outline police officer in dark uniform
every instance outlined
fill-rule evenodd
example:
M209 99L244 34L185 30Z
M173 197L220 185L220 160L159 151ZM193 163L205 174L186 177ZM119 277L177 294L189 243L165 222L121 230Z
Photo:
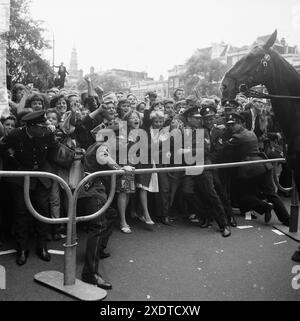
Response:
M240 106L238 102L234 100L223 100L222 103L223 112L218 116L220 116L217 120L217 124L226 126L226 123L228 120L229 115L236 112L238 107ZM228 133L228 136L230 136L230 130ZM223 133L226 134L226 131Z
M223 144L223 132L225 131L215 124L215 118L217 110L214 101L206 99L201 104L202 107L200 113L203 118L203 127L207 130L210 150L209 151L209 155L211 162L216 164L223 162L222 158ZM224 186L221 181L219 175L219 171L220 170L216 169L211 171L213 175L213 180L215 188L222 202L228 221L232 227L236 227L237 224L234 218L232 208ZM208 224L210 223L206 222Z
M4 139L1 145L1 152L3 156L5 170L24 171L49 171L51 168L48 161L51 161L51 157L55 151L57 146L53 134L46 123L44 111L30 112L21 119L26 126L14 130ZM23 178L9 178L8 180L12 187L12 194L14 210L14 214L12 228L12 233L17 244L17 255L16 264L21 265L26 263L28 255L28 245L30 234L30 222L33 221L37 237L37 246L36 251L38 256L45 261L50 261L51 257L47 250L46 244L48 231L48 226L44 223L32 217L27 210L24 199L23 184ZM34 207L39 214L49 217L49 198L52 181L47 178L32 178L30 186L30 196Z
M206 212L209 208L209 212L205 213L214 219L215 219L220 228L223 237L227 237L231 235L230 227L226 217L225 211L223 205L217 192L214 184L213 175L212 171L208 170L204 170L202 174L198 175L192 175L194 191L201 204L205 206ZM192 129L192 144L191 152L195 155L195 151L196 145L195 136L193 132L197 129L203 128L202 117L200 113L200 107L195 106L187 109L183 114L186 120L186 126ZM210 145L209 138L207 130L204 130L204 164L210 164L211 162L209 155Z
M218 156L217 162L222 163L231 162L231 155L226 155L223 150L224 144L231 138L232 134L230 127L227 123L230 114L235 113L240 105L236 100L226 100L222 102L223 112L220 118L215 121L218 127L222 129L222 135L220 139L218 137L219 143L217 141L217 147L218 153L215 153L215 149L212 153L212 157L215 158ZM224 168L219 170L219 176L221 181L228 200L230 200L232 207L237 207L236 195L236 191L238 188L235 183L235 180L233 180L235 168Z
M236 171L236 175L238 182L238 200L239 206L242 212L246 212L250 210L254 210L261 214L265 214L265 222L268 223L271 218L271 211L273 208L279 220L285 225L289 226L289 215L283 203L276 193L272 178L272 164L250 164L252 165L238 167ZM253 161L267 158L264 154L259 152L257 138L254 132L247 130L244 126L245 120L242 114L234 113L229 115L227 123L231 128L232 137L225 145L226 154L231 156L233 161L241 162L244 161Z

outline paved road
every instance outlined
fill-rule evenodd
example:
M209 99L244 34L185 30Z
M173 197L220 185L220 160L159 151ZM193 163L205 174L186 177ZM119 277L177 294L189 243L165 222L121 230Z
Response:
M253 225L248 229L232 228L232 236L224 239L214 226L208 229L203 229L184 220L177 221L176 226L172 227L157 224L153 232L145 230L139 222L132 222L133 233L129 235L122 233L116 228L110 240L108 249L111 254L110 258L101 261L101 271L104 277L112 282L113 288L108 294L106 301L152 301L187 300L191 301L214 300L230 301L249 300L300 300L300 290L292 289L292 267L297 264L290 259L299 244L286 236L278 235L272 231L272 224L277 222L273 217L270 225L265 225L261 216L256 220L247 221L237 214L238 225ZM40 285L33 281L34 274L42 271L51 270L63 271L63 256L53 254L51 262L47 263L38 259L32 249L27 265L20 267L15 265L15 254L0 255L0 263L7 269L7 289L0 291L0 301L39 300L72 301L72 298ZM77 276L80 277L84 254L85 232L80 232L77 260ZM49 249L63 250L63 241L49 243Z

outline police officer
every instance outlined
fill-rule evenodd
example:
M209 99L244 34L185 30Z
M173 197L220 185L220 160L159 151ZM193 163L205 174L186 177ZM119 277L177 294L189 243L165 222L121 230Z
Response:
M49 162L56 149L57 145L54 138L54 134L50 131L46 121L44 111L32 112L24 116L21 120L25 123L24 127L13 130L8 136L4 138L1 149L4 159L4 168L7 170L22 171L49 171L50 167ZM15 239L17 246L17 253L16 264L21 265L26 263L29 252L28 247L30 232L30 222L33 221L37 236L37 244L36 251L38 256L45 261L50 261L51 257L47 250L46 244L48 231L48 226L44 223L32 217L27 211L24 199L23 184L23 178L10 178L9 181L12 186L12 194L14 210L14 214L12 226L12 233ZM34 207L39 214L49 217L49 202L50 190L52 183L50 179L44 178L32 178L30 186L30 196Z
M209 156L212 163L218 163L223 162L222 158L223 144L223 134L224 130L219 127L215 125L215 118L217 110L214 100L206 99L201 102L202 107L200 113L203 118L203 127L207 130L209 142ZM215 188L222 202L228 221L232 227L236 227L237 224L234 218L232 208L228 196L219 176L219 171L220 170L216 169L211 171L213 175L213 180ZM207 221L206 224L210 224Z
M222 124L222 125L226 126L226 123L228 120L229 115L236 112L240 105L239 104L236 100L224 100L226 101L222 101L222 106L223 110L222 117L220 117L218 124ZM230 131L229 134L230 136Z
M237 169L236 175L238 182L238 200L239 206L242 212L246 212L250 210L254 210L262 215L265 214L265 222L268 223L271 218L271 211L273 208L279 220L285 225L289 226L289 215L283 203L276 193L272 178L272 164L252 164L248 166L242 166ZM266 158L264 154L259 152L257 138L254 132L247 130L244 126L245 120L242 114L233 113L229 115L227 123L230 126L232 134L232 138L226 143L225 147L227 155L231 155L233 161L241 162L246 161L258 160Z
M217 192L214 184L212 171L208 170L204 170L202 174L198 175L192 175L193 185L194 191L197 197L204 206L209 209L209 213L205 213L214 219L215 219L220 228L223 237L227 237L231 235L230 227L228 223L223 205ZM200 107L190 107L183 114L186 120L186 124L188 128L192 129L192 133L198 129L203 128L202 117L200 113ZM207 130L204 130L204 164L210 164L209 154L210 144L208 136ZM192 135L192 147L190 152L194 154L196 146L195 135ZM183 153L189 152L187 150L183 149Z

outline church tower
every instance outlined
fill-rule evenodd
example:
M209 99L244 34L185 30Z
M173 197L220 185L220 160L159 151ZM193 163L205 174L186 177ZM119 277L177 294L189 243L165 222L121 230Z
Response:
M76 87L76 85L78 81L80 78L80 72L78 69L78 63L77 50L74 43L73 48L73 50L72 48L70 63L68 71L69 74L67 78L68 81L67 84L68 87Z
M70 75L73 74L75 75L78 71L78 66L77 55L77 51L75 45L74 45L72 50L70 64L69 71Z

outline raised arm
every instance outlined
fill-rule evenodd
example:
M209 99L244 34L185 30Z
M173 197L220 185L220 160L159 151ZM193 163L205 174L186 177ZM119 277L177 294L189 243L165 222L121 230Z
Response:
M88 89L88 96L93 96L93 91L91 79L89 76L85 76L84 79L86 81Z
M17 106L17 114L19 114L25 110L25 106L27 98L29 97L30 93L28 90L26 90L21 100ZM30 110L29 108L28 110Z

